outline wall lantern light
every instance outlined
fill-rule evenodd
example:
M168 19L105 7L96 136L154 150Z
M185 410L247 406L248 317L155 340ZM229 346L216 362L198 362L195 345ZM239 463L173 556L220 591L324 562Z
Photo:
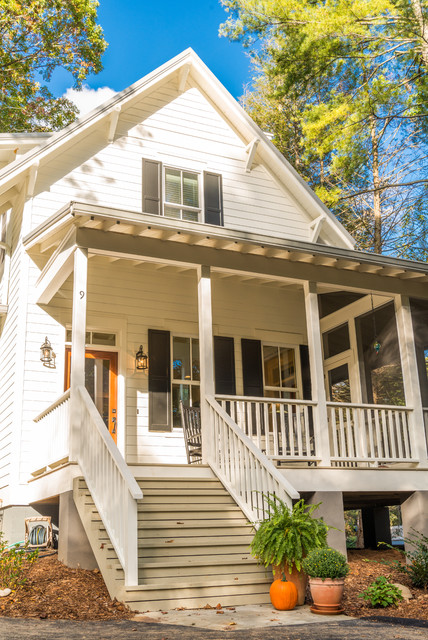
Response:
M148 355L144 353L142 344L140 347L135 357L136 365L136 369L139 370L147 370L148 368Z
M45 342L41 345L40 350L40 359L43 364L43 366L51 368L55 368L55 360L56 356L49 340L46 336L45 338Z

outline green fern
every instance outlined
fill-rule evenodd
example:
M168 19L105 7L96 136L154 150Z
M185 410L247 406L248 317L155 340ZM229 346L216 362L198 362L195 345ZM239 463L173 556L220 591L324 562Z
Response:
M315 518L312 514L318 508L320 504L306 505L302 499L296 503L291 510L284 502L272 493L262 495L269 508L269 517L254 526L256 531L251 546L251 554L262 564L266 567L270 565L284 565L291 572L293 564L300 571L303 558L313 549L327 547L327 533L330 527L326 525L322 518Z

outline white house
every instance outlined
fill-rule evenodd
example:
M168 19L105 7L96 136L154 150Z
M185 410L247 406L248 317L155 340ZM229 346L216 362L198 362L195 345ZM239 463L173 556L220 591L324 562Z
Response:
M274 492L290 504L300 496L317 503L329 523L337 526L330 543L344 549L343 508L362 508L366 545L386 537L386 506L401 503L404 527L427 531L428 467L425 418L428 408L428 265L353 250L353 240L191 49L186 51L55 135L0 134L1 279L0 396L2 530L11 542L21 538L26 513L50 514L59 527L59 555L68 565L100 566L111 594L142 610L186 606L267 602L269 579L248 555L249 524L263 516L262 492ZM187 464L179 401L201 410L203 464ZM148 368L137 369L137 355L148 355ZM41 344L49 350L41 362Z

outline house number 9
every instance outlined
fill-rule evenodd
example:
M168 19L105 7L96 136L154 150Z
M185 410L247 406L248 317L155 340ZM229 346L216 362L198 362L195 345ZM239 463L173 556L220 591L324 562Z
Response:
M84 291L80 291L80 298L83 299L85 294Z

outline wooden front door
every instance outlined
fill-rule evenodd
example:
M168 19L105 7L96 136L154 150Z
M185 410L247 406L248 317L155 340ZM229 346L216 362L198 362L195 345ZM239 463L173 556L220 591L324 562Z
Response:
M85 353L85 386L89 394L97 408L104 422L115 442L117 442L117 367L118 358L117 353L87 349ZM66 347L65 390L70 387L71 360L71 349Z

